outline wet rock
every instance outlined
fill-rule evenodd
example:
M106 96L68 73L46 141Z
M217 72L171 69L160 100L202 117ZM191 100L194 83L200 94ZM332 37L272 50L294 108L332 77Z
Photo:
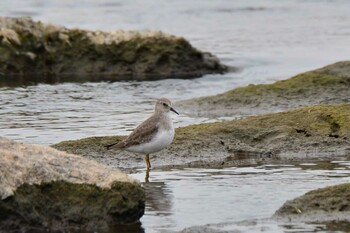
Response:
M139 183L122 172L97 163L82 157L61 152L49 147L19 143L0 137L0 152L1 156L0 165L0 229L5 232L48 232L60 232L91 231L106 232L117 224L122 224L136 222L143 215L145 204L145 194Z
M212 117L254 115L283 111L299 107L320 104L329 104L350 103L350 61L339 62L313 71L300 74L287 80L278 81L272 84L256 85L252 84L245 87L235 89L218 95L192 99L176 103L179 110L193 116Z
M311 191L293 200L288 201L279 209L278 209L274 215L274 218L281 220L296 221L329 222L330 221L347 221L347 227L349 230L350 222L350 184L346 183L346 184L337 185L319 189Z
M245 119L203 124L177 128L174 141L169 148L151 155L152 164L157 166L174 167L217 167L247 165L254 165L259 163L275 161L298 160L316 158L325 158L349 154L350 143L348 139L350 135L350 105L345 103L340 105L321 105L301 108L289 111L250 117ZM95 137L63 142L53 145L54 148L72 153L90 157L104 163L125 168L144 167L143 156L127 152L114 150L107 151L103 146L118 141L123 137ZM329 136L336 133L339 137Z
M149 80L167 78L192 78L211 73L222 73L227 71L227 67L221 64L215 56L209 53L204 53L194 48L183 38L165 34L161 32L133 32L117 31L113 32L91 31L76 29L68 29L64 27L37 22L28 17L16 18L0 17L0 76L17 75L29 77L34 76L39 76L43 79L53 76L89 76L99 77L112 80Z

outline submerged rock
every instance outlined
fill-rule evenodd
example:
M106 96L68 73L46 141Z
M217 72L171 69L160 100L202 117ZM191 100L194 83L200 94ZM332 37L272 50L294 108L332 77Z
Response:
M327 158L337 155L350 155L350 105L345 103L340 105L323 105L301 108L285 112L249 117L245 119L195 125L177 128L174 141L169 148L151 155L152 164L159 166L165 166L172 167L177 165L181 167L194 166L212 167L250 165L266 161L283 161L296 159ZM126 168L144 166L143 156L122 151L113 150L107 151L103 146L118 141L123 137L116 136L114 137L95 137L63 142L53 145L54 148L72 153L90 157L104 163Z
M350 184L344 184L318 189L311 191L293 200L287 201L281 208L277 210L273 217L280 220L297 221L327 222L330 221L348 221L347 225L350 230Z
M43 80L48 76L56 75L95 76L103 76L113 80L148 80L166 78L192 78L211 73L221 73L227 71L227 67L221 64L216 57L209 53L204 53L194 48L183 38L165 34L161 32L133 32L117 31L113 32L91 31L76 29L68 29L64 27L34 21L28 17L16 18L0 17L0 75L40 76Z
M179 110L195 116L214 117L230 116L253 115L283 111L299 107L320 104L329 104L350 103L350 61L339 62L313 71L300 74L287 80L278 81L272 84L250 85L240 88L234 89L218 95L192 99L176 103Z
M106 232L117 224L136 222L143 215L145 206L145 194L139 183L122 172L97 163L82 157L61 152L49 147L19 143L0 137L0 152L1 156L0 165L0 229L7 232L17 231L26 232L33 230L33 232L54 232L91 231Z

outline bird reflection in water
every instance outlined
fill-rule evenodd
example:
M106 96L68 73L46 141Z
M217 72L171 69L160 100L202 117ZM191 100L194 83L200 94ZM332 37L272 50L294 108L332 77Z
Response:
M146 182L142 185L145 189L146 193L146 211L149 212L153 212L157 214L158 215L169 215L171 214L172 204L172 192L167 186L165 182L156 181L152 182ZM148 179L149 175L149 171L146 171L146 175L145 179L149 180Z
M107 232L108 233L117 233L115 232L122 233L145 233L145 229L142 226L141 222L135 222L137 223L127 224L115 225L110 228Z

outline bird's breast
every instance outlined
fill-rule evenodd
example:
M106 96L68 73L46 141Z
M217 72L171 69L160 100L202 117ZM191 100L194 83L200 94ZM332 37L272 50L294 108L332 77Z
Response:
M154 139L153 144L154 142L154 148L158 151L170 145L174 138L174 129L172 128L167 130L162 130L158 131L158 132L155 138Z
M172 128L168 130L158 130L158 132L152 138L149 142L144 143L134 146L127 148L126 150L131 152L149 154L147 153L152 153L157 152L165 148L170 145L173 140L174 136L174 129Z

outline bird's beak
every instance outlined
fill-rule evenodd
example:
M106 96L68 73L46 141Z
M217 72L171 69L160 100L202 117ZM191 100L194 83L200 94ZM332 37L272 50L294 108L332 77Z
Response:
M171 111L172 111L178 115L180 114L175 110L175 109L171 107L170 110Z

